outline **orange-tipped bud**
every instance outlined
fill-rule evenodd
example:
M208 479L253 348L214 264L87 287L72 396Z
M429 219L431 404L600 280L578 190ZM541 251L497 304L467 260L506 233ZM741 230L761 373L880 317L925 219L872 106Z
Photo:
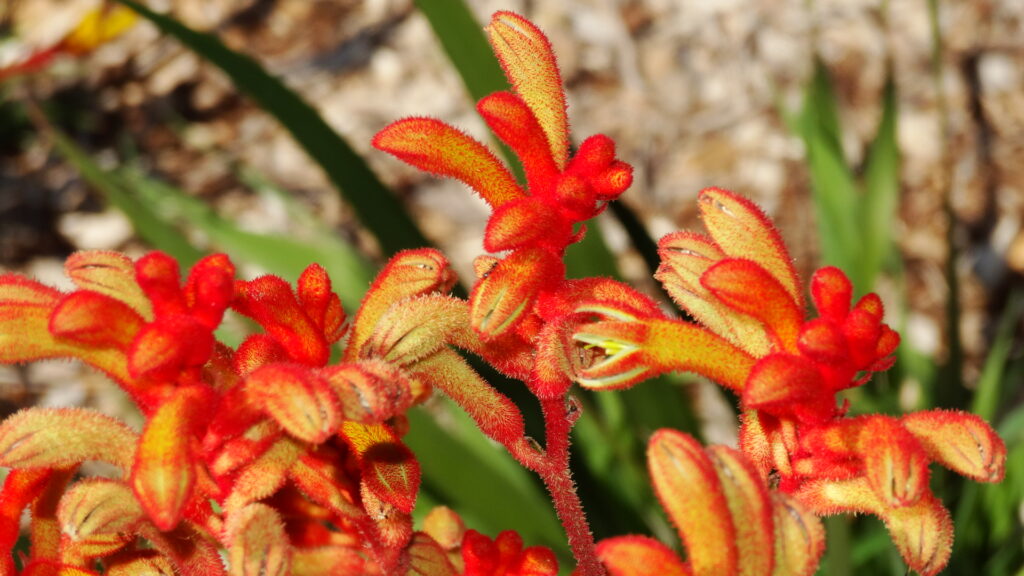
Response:
M455 576L459 573L451 561L447 550L427 533L415 532L412 537L407 550L409 561L409 569L408 574L419 574L431 576Z
M1005 443L987 423L976 415L957 411L932 410L909 414L902 417L900 422L921 444L931 459L959 474L980 482L1000 482L1005 475L1006 449Z
M497 337L511 330L531 312L537 295L542 288L561 278L563 265L556 256L547 251L539 249L524 249L515 252L497 264L487 278L477 283L471 295L470 320L472 328L485 339Z
M484 145L457 129L436 119L426 118L407 118L393 123L379 132L373 139L373 146L391 154L409 164L427 172L460 180L469 186L494 208L526 196L512 175Z
M655 491L662 505L677 528L686 548L694 576L707 576L738 573L738 550L736 546L736 533L728 503L715 467L698 442L688 435L672 430L662 429L653 434L647 449L648 463Z
M669 547L654 539L645 536L632 535L609 538L597 543L597 555L608 571L609 576L692 576L689 565L681 561Z
M731 192L715 188L702 190L698 198L702 219L710 235L726 256L753 261L769 273L785 290L798 309L803 310L803 299L797 275L781 237L765 214L752 202Z
M57 512L57 516L62 532L74 541L83 541L98 537L133 531L137 523L144 519L144 513L130 488L123 483L104 479L91 479L78 482L62 496Z
M404 513L409 514L414 507L420 481L420 466L414 455L386 425L364 425L353 422L345 422L342 431L343 437L358 457L361 471L362 486L377 498Z
M52 409L33 407L18 412L3 421L0 425L0 466L18 469L31 468L70 469L87 460L105 461L127 471L131 466L131 457L139 436L124 424L118 420L91 410L76 408Z
M391 306L402 300L435 292L445 293L453 286L456 278L443 254L434 249L418 249L399 252L391 258L375 279L363 301L350 329L351 335L344 354L344 361L355 361L359 356L365 343L374 333L381 318Z
M550 43L544 35L534 24L515 13L501 11L495 13L486 29L490 43L515 91L532 111L546 136L550 155L559 169L564 169L568 158L569 138L565 96L559 71Z
M864 466L865 474L871 487L886 505L893 507L910 506L917 502L928 490L929 473L927 456L920 443L896 420L882 416L868 418L859 436L858 448L864 456Z
M340 405L342 419L366 424L381 423L403 412L413 401L410 382L398 369L384 362L372 360L355 363L328 367L320 371L320 376L326 380L332 388Z
M231 576L285 576L290 574L291 560L291 545L285 532L284 525L277 511L265 504L253 503L230 515L225 528L229 542L228 553Z
M65 274L81 289L101 293L121 301L130 306L147 321L151 321L153 317L152 305L140 288L136 280L135 269L132 260L123 254L109 251L92 250L73 253L64 263Z
M771 336L775 351L797 352L797 341L804 314L798 300L794 299L772 273L752 260L726 258L711 266L701 277L701 284L716 298L734 311L750 316L761 322Z
M922 576L933 576L941 572L948 563L951 555L953 539L953 523L949 513L935 497L929 494L912 506L893 509L883 516L884 521L892 539L908 567Z
M434 353L452 339L454 333L465 328L468 323L468 307L466 302L452 297L439 295L429 295L403 301L394 305L381 317L376 329L359 353L361 358L379 358L400 366L406 366Z
M246 395L252 403L261 409L277 422L290 434L302 440L313 443L322 443L337 431L341 423L341 412L338 406L338 401L328 381L307 368L296 364L270 364L257 369L245 378Z
M818 563L825 548L825 530L819 519L793 498L781 493L772 492L772 505L775 545L773 576L811 576L817 569Z
M186 389L180 389L153 413L147 423L135 453L135 462L131 476L131 483L137 499L151 520L160 530L170 531L178 525L185 507L192 495L196 474L191 445L193 438L195 411L210 401Z

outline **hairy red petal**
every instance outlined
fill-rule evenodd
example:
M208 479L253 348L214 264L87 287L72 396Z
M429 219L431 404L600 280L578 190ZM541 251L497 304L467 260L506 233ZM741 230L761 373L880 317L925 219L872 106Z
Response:
M672 550L660 542L645 536L632 535L609 538L597 543L597 555L608 571L609 576L692 576L688 565L682 562Z
M233 306L240 312L252 318L280 343L293 361L310 366L323 366L329 358L329 347L323 333L306 314L288 283L276 276L262 276L251 281L235 283L238 297Z
M519 248L552 237L568 237L570 230L568 222L559 217L554 208L549 204L535 198L528 198L509 203L495 210L486 227L484 242L484 248L491 252L499 252Z
M333 292L330 279L323 267L317 264L311 264L301 274L297 283L297 293L299 301L305 312L321 331L328 342L332 343L341 338L344 333L344 327L345 313L341 305L340 298Z
M688 435L673 430L661 429L653 435L648 446L648 464L655 490L662 505L679 531L687 550L689 561L695 576L710 576L736 573L738 566L738 551L736 545L736 534L726 496L723 492L715 467L698 442Z
M803 315L799 302L792 297L770 272L752 260L727 258L710 267L701 278L701 284L717 298L732 309L759 320L774 337L778 352L783 350L793 353L797 353L797 341Z
M411 165L437 175L455 178L467 184L495 209L508 202L523 198L526 194L519 186L512 175L484 145L448 124L432 118L407 118L393 123L379 132L373 139L373 146L391 154Z
M171 257L161 252L150 252L135 262L136 279L139 285L152 304L155 315L159 317L170 314L187 314L187 305L180 284L180 273L178 263Z
M527 187L534 196L550 188L551 180L559 173L559 167L552 156L545 133L533 112L521 98L508 92L499 91L491 94L478 101L477 110L497 136L511 148L520 159L527 177Z
M190 316L174 314L161 316L153 323L146 325L135 335L128 352L128 369L133 378L167 381L176 381L184 370L199 367L206 363L213 351L214 340L211 331Z
M420 480L420 467L413 453L403 444L390 428L384 425L363 425L353 422L346 422L343 427L343 436L349 445L358 456L362 473L362 482L373 494L405 513L411 512L414 507Z
M716 188L702 190L697 199L703 221L711 236L727 257L751 260L769 273L784 289L799 310L803 310L803 296L795 269L781 237L768 218L753 202L731 192Z
M490 42L511 84L536 117L546 136L551 156L559 169L564 169L568 158L569 139L565 97L557 64L550 44L542 32L533 24L524 18L511 12L499 11L493 15L490 23L486 28Z
M900 420L904 427L917 438L932 460L960 474L980 482L1000 482L1004 477L1007 452L1005 443L987 423L978 416L960 411L932 410L904 415Z
M194 265L190 271L183 290L186 302L192 316L209 330L214 330L221 322L224 312L229 306L234 296L234 282L235 268L227 256L223 254L216 254L205 257Z
M67 295L58 303L50 317L49 326L51 333L59 339L91 347L107 347L126 350L143 324L143 319L133 308L121 301L97 292L81 290Z

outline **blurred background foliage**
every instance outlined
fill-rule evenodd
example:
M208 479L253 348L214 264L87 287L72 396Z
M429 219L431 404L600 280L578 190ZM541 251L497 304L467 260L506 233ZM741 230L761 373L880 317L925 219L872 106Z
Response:
M409 115L434 115L490 140L471 104L506 83L479 29L494 9L522 11L550 35L562 65L576 142L596 131L612 136L636 171L636 184L569 254L569 274L619 276L664 300L650 276L657 264L652 242L667 231L696 226L695 195L705 185L729 188L752 197L774 217L805 278L817 266L835 264L848 271L859 293L879 291L887 305L887 318L905 337L895 369L849 395L852 412L895 412L937 407L968 409L990 420L1009 444L1008 474L1003 484L982 487L936 469L932 484L956 518L956 543L948 574L1024 575L1024 361L1022 333L1024 246L1024 4L1010 0L940 3L936 0L682 2L583 0L555 3L443 0L123 0L143 15L119 36L80 26L91 10L118 6L93 0L5 0L0 6L0 271L20 271L60 284L60 261L75 249L166 250L187 265L209 251L227 251L248 276L271 271L293 281L310 261L326 266L347 309L354 310L379 264L398 249L433 244L445 250L467 286L488 211L460 185L431 179L370 150L369 137L392 120ZM634 531L675 540L648 486L643 452L647 436L660 426L685 430L709 442L735 442L735 400L705 382L673 375L618 393L577 393L585 413L575 428L574 473L598 538ZM417 511L448 503L483 533L517 528L530 544L547 544L567 559L561 531L538 482L479 434L462 412L440 399L413 413L409 441L424 466L424 488ZM0 367L0 417L30 404L88 404L132 418L113 386L73 364L46 363L26 368ZM863 517L831 519L823 575L906 573L880 522ZM521 385L488 373L494 384L535 413ZM247 327L236 321L222 335L231 342Z

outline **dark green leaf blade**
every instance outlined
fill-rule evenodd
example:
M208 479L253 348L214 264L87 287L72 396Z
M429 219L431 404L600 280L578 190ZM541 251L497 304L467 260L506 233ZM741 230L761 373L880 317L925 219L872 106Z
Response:
M227 48L215 35L194 31L173 19L152 11L133 0L117 0L155 24L163 32L174 37L228 75L236 87L278 120L289 131L296 141L324 171L332 183L350 204L364 226L374 234L384 251L389 255L403 249L430 245L398 201L341 136L336 133L308 103L277 79L269 74L254 59Z

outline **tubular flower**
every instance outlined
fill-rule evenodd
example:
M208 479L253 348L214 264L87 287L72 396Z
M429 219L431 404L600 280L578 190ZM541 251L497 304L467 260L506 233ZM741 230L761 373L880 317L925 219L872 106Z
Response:
M837 404L836 393L866 383L873 373L889 369L900 337L883 322L883 305L876 294L868 294L853 304L851 283L840 270L830 267L816 271L809 290L819 317L805 320L802 292L788 253L768 218L750 201L720 189L703 190L698 201L708 235L686 232L671 233L658 244L663 263L656 275L669 293L700 325L657 317L630 319L597 313L597 321L578 325L572 339L590 353L590 361L573 365L581 385L598 389L627 386L659 372L678 370L699 372L737 393L744 413L739 445L764 481L770 482L815 513L866 512L880 516L908 565L925 576L938 573L948 561L952 540L952 524L947 511L928 489L929 464L935 462L979 482L999 482L1004 474L1005 445L987 423L968 413L936 410L895 417L876 415L847 417L845 405Z
M678 531L687 551L687 561L683 562L664 544L645 536L624 536L607 539L598 544L598 554L612 576L712 576L730 574L747 575L808 576L814 573L824 547L824 531L819 519L791 496L768 490L754 467L741 452L724 446L703 447L690 436L673 430L659 430L651 438L648 448L648 463L655 491Z
M632 167L615 158L615 145L607 136L598 135L587 138L571 156L565 98L561 78L548 40L532 23L513 13L497 12L487 28L488 37L511 84L513 92L498 92L481 99L476 108L498 138L509 146L521 160L526 176L526 187L520 186L507 168L484 145L443 122L428 118L409 118L395 122L377 134L373 145L420 169L463 181L487 201L493 211L485 231L484 248L490 252L508 252L504 258L484 258L478 268L482 274L470 297L470 324L484 342L507 344L510 339L530 343L540 329L538 303L544 295L559 292L565 284L563 258L566 247L582 238L586 228L576 226L602 212L607 202L616 199L632 182ZM484 350L497 351L500 346L480 347Z
M226 574L219 550L225 549L231 574L347 573L419 574L443 552L428 535L413 532L411 516L420 482L420 465L402 441L406 410L437 386L461 399L476 398L501 433L521 435L522 421L445 344L468 326L468 303L445 295L455 281L446 261L437 251L425 249L398 253L378 276L354 317L349 321L324 269L312 264L294 287L273 275L240 282L225 255L209 256L195 265L182 283L175 260L157 251L134 262L115 252L82 252L69 257L65 270L78 289L65 294L18 275L0 275L0 360L6 364L62 357L79 359L103 371L130 394L148 421L140 434L108 416L84 409L27 408L0 423L0 466L12 468L0 493L0 548L12 550L23 510L30 509L33 548L22 573L93 574L90 568L102 563L106 573ZM229 307L253 319L265 331L248 337L235 351L217 342L213 334ZM121 471L118 478L73 480L80 465L87 460L107 461ZM0 556L0 576L16 574L9 552ZM342 342L341 362L329 365L331 345Z

